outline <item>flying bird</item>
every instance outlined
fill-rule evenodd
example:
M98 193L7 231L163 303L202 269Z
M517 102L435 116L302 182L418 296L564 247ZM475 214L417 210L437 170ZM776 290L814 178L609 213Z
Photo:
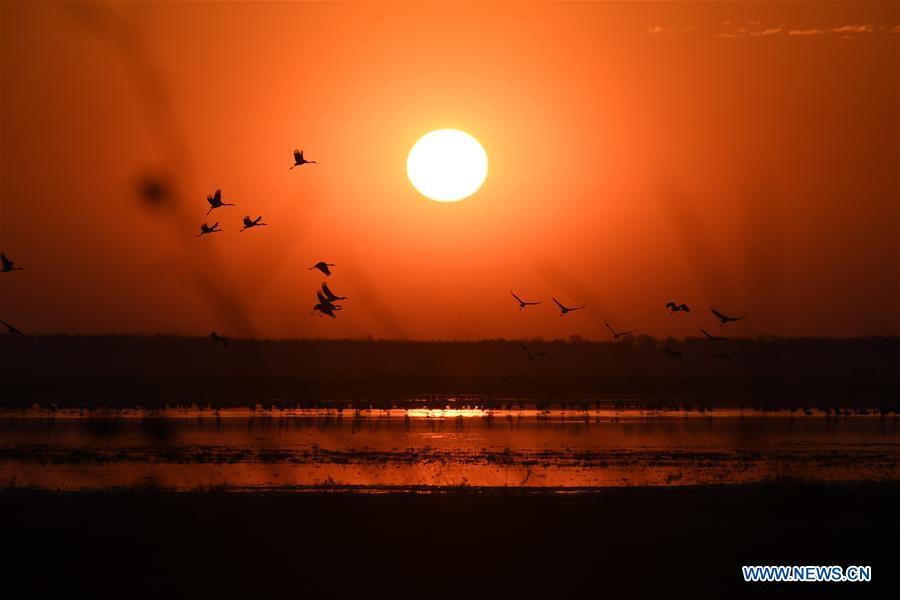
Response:
M262 216L257 217L255 220L250 219L249 215L245 215L243 219L243 228L239 231L241 232L246 229L259 226L266 226L266 223L261 222Z
M512 291L510 291L511 294L518 303L521 311L528 306L538 305L542 302L539 301L524 301L519 297Z
M321 289L328 301L332 303L338 301L346 300L348 298L343 296L338 296L331 291L326 282L321 283Z
M715 336L711 334L702 328L698 328L709 341L714 342L721 341L725 341L729 339L726 337Z
M337 307L330 303L321 303L321 302L313 306L313 313L319 312L324 315L331 317L333 319L337 317L334 312Z
M328 268L336 265L332 263L327 263L323 261L320 261L307 270L312 270L317 269L327 276L331 276L331 270Z
M207 215L209 215L214 209L225 206L236 206L231 203L226 203L222 202L221 195L221 189L217 189L213 195L208 195L207 200L210 205Z
M670 311L670 315L679 312L691 312L689 306L683 303L681 304L677 304L673 301L669 301L665 306Z
M200 232L197 237L207 234L221 232L224 230L217 229L219 222L214 223L211 227L204 222L200 227Z
M9 334L13 335L17 335L21 337L26 339L30 339L30 336L26 334L20 330L6 322L0 319L0 323L7 328Z
M223 347L228 347L229 343L228 338L219 335L217 332L214 331L209 334L210 339L215 343L222 343Z
M293 169L294 167L301 166L305 164L317 164L317 161L309 161L304 158L303 151L295 149L294 156L295 164L289 169Z
M334 302L327 297L322 291L317 291L316 294L319 304L327 306L333 311L342 310L340 306L334 304Z
M718 311L714 308L710 308L711 312L720 320L720 326L725 324L729 322L739 321L745 318L745 316L735 317L731 317L723 314Z
M613 335L614 339L618 339L620 337L634 333L634 329L622 332L617 332L609 325L607 321L603 321L606 327Z
M10 272L16 270L23 270L23 267L16 267L14 262L8 259L8 258L4 253L0 253L0 261L2 261L2 272Z
M668 347L665 347L664 350L668 357L674 359L683 360L683 356L682 352L674 350Z
M561 312L560 316L565 316L567 313L585 308L585 304L575 307L567 307L554 298L551 299L557 304Z
M527 356L529 361L542 356L546 356L547 353L545 351L534 353L532 353L530 349L526 346L524 344L520 344L520 346L525 352Z

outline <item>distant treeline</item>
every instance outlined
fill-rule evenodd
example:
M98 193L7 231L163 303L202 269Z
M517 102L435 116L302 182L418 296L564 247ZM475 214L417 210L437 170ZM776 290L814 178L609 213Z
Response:
M0 376L3 382L2 407L56 404L60 406L161 406L165 405L246 406L255 402L278 407L327 405L376 406L402 405L410 397L439 407L450 396L464 397L463 403L517 406L520 398L539 405L564 400L584 404L598 400L629 405L676 406L683 402L705 402L711 405L778 406L882 406L900 397L900 338L767 338L712 341L700 337L683 340L628 336L617 342L514 340L453 341L329 340L229 340L227 347L208 338L56 335L24 339L13 336L0 336Z

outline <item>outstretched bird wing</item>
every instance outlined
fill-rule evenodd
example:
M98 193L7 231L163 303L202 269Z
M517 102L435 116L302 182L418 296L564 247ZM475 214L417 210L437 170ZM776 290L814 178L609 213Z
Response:
M555 298L552 298L553 301L559 306L561 310L569 310Z
M521 304L525 304L524 303L513 291L510 291L511 295Z
M670 301L664 306L667 308L674 311L674 310L678 310L678 306L674 301Z
M220 203L221 201L221 189L217 189L214 195L214 199L216 203Z
M619 334L609 325L607 321L604 320L604 324L606 327L614 336L618 336Z
M254 222L250 219L249 215L245 215L243 219L243 224L247 227L253 226Z

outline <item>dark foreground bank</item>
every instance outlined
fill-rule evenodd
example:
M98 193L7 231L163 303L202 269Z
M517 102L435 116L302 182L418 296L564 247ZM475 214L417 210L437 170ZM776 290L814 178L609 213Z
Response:
M723 593L768 596L773 592L820 596L889 597L899 590L900 484L855 485L777 484L737 487L611 489L579 494L458 490L430 493L359 494L344 492L286 493L173 493L147 491L59 494L8 489L0 494L5 579L24 581L37 598L52 592L101 591L121 597L140 596L358 597L441 596L464 593L464 597L639 597L657 593L670 597L723 597ZM872 565L872 583L744 584L741 564Z

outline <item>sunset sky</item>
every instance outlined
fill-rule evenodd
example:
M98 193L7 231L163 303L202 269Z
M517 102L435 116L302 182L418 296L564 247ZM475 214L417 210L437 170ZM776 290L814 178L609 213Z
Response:
M900 3L426 3L183 3L71 4L3 2L0 12L0 249L25 270L0 274L0 317L28 332L227 334L265 337L516 338L609 338L603 322L657 336L697 335L697 325L718 327L707 308L749 316L728 329L733 335L897 335L900 331ZM489 172L481 191L455 204L438 203L420 196L406 176L406 155L419 136L440 128L459 128L478 138L488 154ZM329 285L350 298L336 320L310 315L322 274L306 269L321 259L336 264ZM162 177L172 189L171 204L152 210L138 199L138 181ZM218 188L235 206L206 215L206 196ZM242 215L263 216L269 227L238 233ZM588 308L560 319L550 297ZM669 317L664 306L670 299L691 304L692 314ZM545 303L520 313L508 290ZM218 220L226 233L196 238L199 224ZM294 147L319 163L290 171Z

